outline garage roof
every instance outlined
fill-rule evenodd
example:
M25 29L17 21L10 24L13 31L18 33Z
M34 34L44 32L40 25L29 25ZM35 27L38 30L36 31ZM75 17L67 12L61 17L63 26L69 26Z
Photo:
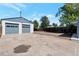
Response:
M14 17L12 18L8 18L2 19L0 20L4 20L16 22L28 23L34 23L28 20L23 17Z

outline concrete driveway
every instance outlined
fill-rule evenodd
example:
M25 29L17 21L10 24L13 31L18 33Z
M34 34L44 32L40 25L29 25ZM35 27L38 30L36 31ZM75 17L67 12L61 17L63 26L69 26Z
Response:
M0 41L0 55L5 56L21 56L19 55L24 56L75 56L79 55L79 43L75 41L70 40L70 37L60 36L63 34L61 33L55 33L41 32L35 32L32 34L28 34L30 33L19 35L16 34L12 35L7 35L1 38ZM19 53L16 53L17 51ZM16 52L15 51L16 49Z

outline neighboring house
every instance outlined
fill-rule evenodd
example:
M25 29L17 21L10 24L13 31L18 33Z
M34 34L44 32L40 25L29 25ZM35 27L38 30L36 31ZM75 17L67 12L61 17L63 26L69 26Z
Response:
M33 33L33 23L30 21L22 17L15 17L13 18L9 18L1 19L0 24L0 33L1 35L12 34L16 34L29 33Z
M48 28L55 27L52 25L48 26L46 27Z
M79 40L79 20L76 21L72 23L76 26L77 26L77 32L72 35L71 39L74 40Z

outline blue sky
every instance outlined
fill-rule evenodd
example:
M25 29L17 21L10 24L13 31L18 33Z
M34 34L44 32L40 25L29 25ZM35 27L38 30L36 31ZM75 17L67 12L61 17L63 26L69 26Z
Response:
M47 16L48 17L51 24L54 23L58 23L59 24L58 18L55 17L55 15L57 12L59 7L63 6L65 4L61 3L27 3L29 4L25 3L27 4L22 3L24 4L20 3L14 4L9 3L11 4L7 3L5 4L0 4L0 18L5 18L14 17L18 17L19 16L19 12L21 9L22 13L22 16L29 20L35 21L34 20L40 21L40 18L43 16Z

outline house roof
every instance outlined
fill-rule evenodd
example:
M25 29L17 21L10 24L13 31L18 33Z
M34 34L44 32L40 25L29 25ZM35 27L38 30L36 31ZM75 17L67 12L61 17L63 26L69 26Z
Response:
M5 18L0 20L4 20L16 22L28 23L34 23L28 20L23 17L14 17L12 18Z

